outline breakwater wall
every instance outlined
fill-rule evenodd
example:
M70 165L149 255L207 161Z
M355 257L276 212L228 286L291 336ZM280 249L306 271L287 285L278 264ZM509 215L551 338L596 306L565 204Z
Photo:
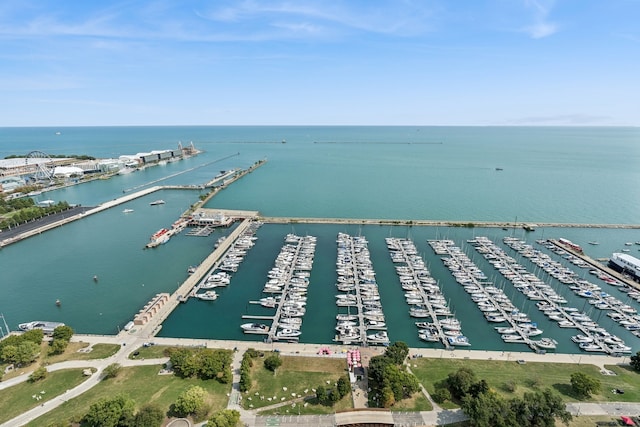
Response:
M470 228L479 227L490 227L510 229L518 229L523 228L528 224L521 224L516 226L511 222L487 221L453 221L417 219L410 220L402 219L370 219L348 218L316 218L294 217L261 217L257 218L264 223L289 224L301 223L320 224L345 224L368 225L412 226L429 226L452 227ZM594 224L572 223L536 223L536 227L581 228L625 229L640 229L640 224Z

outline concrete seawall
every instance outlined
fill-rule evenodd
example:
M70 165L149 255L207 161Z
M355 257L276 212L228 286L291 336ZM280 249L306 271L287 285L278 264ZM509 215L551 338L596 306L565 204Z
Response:
M410 220L402 219L373 219L351 218L316 218L294 217L260 217L259 220L265 223L276 223L283 224L294 223L341 224L374 225L407 226L431 226L454 227L466 228L483 227L493 227L513 229L522 229L522 224L514 227L513 223L508 222L488 221L452 221L417 219ZM615 229L640 229L640 224L591 224L569 223L545 223L537 222L536 226L542 228L547 227L570 228L592 228Z

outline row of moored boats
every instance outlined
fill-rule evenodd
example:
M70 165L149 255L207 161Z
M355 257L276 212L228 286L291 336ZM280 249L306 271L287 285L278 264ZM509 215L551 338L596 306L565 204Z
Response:
M285 242L275 260L274 265L267 274L268 279L263 288L263 294L267 294L255 303L267 308L274 308L276 311L273 317L271 325L257 322L246 323L240 326L245 333L262 334L268 335L267 341L279 340L294 341L298 340L301 333L302 320L306 311L307 291L309 284L309 279L315 254L316 236L300 236L293 234L288 234L285 238ZM263 316L253 316L245 315L245 319L254 317L263 318Z
M255 234L258 228L263 224L254 220L249 226L234 242L225 253L219 262L214 267L200 282L193 290L192 296L204 301L213 301L217 299L219 295L215 289L218 288L224 288L230 284L231 274L237 271L238 267L246 255L248 250L253 247L257 238Z
M431 275L423 259L419 254L413 241L409 239L388 237L385 241L395 267L406 302L410 307L409 312L412 317L425 319L416 323L419 338L424 341L431 342L440 342L447 348L454 346L470 346L469 340L462 333L460 321L454 317L436 281Z
M591 319L589 315L573 307L567 306L568 301L547 283L529 271L501 248L486 237L479 237L474 240L473 244L478 252L482 254L502 275L512 283L515 288L525 295L528 299L536 302L536 307L549 319L556 322L560 328L576 328L581 333L573 337L573 341L577 343L581 350L589 352L602 352L612 354L628 353L632 350L619 338L611 334ZM583 281L567 280L573 274L572 270L552 260L548 255L534 250L531 246L515 238L507 237L502 240L509 247L541 268L552 277L557 279L562 283L568 284L577 294L588 292L587 289L592 289L588 283Z
M339 233L337 237L337 257L336 264L337 280L336 287L339 292L336 296L336 303L339 312L336 318L336 333L334 341L346 344L363 344L388 345L389 341L386 324L376 280L376 275L373 268L366 238L362 236L354 236L344 233Z

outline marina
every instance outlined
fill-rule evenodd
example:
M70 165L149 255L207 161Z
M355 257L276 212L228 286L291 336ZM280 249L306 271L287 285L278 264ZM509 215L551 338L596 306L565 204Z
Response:
M506 295L502 289L496 287L478 267L450 240L432 240L428 242L437 254L449 256L441 258L443 262L451 272L457 282L462 285L481 311L488 322L495 324L505 324L509 326L499 326L494 328L505 343L525 344L538 352L554 348L552 340L535 340L531 338L543 333L526 313L520 311ZM537 346L536 342L545 344L546 349L542 349ZM476 238L469 243L474 243L479 240Z
M69 232L75 236L86 235L96 247L115 246L123 258L119 261L116 252L111 253L109 263L123 266L122 272L106 270L83 255L82 250L74 249L81 261L75 261L81 265L77 273L66 268L70 290L60 288L52 295L44 288L43 295L44 304L57 311L50 313L37 306L45 314L42 318L59 319L82 330L108 333L124 325L146 300L158 292L168 291L177 299L185 300L157 333L170 333L177 324L185 323L191 326L176 336L200 336L208 338L236 339L238 331L242 335L241 321L212 331L193 326L206 324L196 316L238 316L249 301L258 300L254 285L256 276L267 274L261 268L261 258L270 257L272 242L281 239L294 228L318 236L318 247L323 255L314 265L312 275L317 274L319 278L311 279L311 290L317 297L307 303L305 318L320 319L311 323L305 322L304 331L297 339L302 342L331 342L335 334L329 324L328 317L337 326L336 315L357 316L357 307L342 305L328 309L320 304L328 301L337 302L333 282L331 293L319 277L326 277L332 282L330 275L335 271L327 271L327 252L333 252L335 261L335 245L327 243L339 232L366 237L370 245L372 266L376 273L376 282L385 284L379 288L380 302L384 307L384 321L371 326L384 327L390 340L402 339L413 346L434 345L417 337L415 322L423 320L431 324L430 318L412 318L407 313L407 299L398 284L399 276L389 258L388 250L384 252L385 261L378 255L385 246L385 236L414 234L418 252L423 254L433 278L438 282L446 302L459 322L473 349L504 348L500 333L496 334L495 324L480 322L471 314L483 312L474 308L471 300L462 299L451 287L450 277L441 270L445 266L435 264L436 258L423 246L426 240L446 236L460 245L477 233L489 234L494 241L500 241L507 234L524 234L522 226L497 215L479 214L477 219L465 220L469 215L462 211L457 214L419 213L423 206L401 212L388 204L382 210L373 205L365 211L344 209L349 204L332 206L330 218L318 203L311 202L308 207L300 203L283 203L270 191L278 188L273 181L265 180L260 192L248 197L241 185L232 192L216 191L215 207L237 205L247 210L258 199L262 213L254 217L267 224L260 229L260 243L246 257L233 273L234 286L214 288L219 296L213 303L203 303L189 296L194 287L182 286L188 265L200 265L191 282L199 283L207 273L205 260L216 257L212 251L214 244L227 235L233 241L232 228L241 226L246 219L241 219L228 230L223 227L216 228L210 235L195 239L185 239L185 233L179 233L172 237L169 245L164 245L158 250L146 251L142 259L137 252L151 234L168 225L189 208L201 188L200 182L209 182L212 178L202 176L204 170L194 170L180 177L182 184L174 181L154 190L162 193L144 195L122 202L128 204L113 212L103 208L99 215L84 216L82 221L68 222ZM560 215L543 215L533 206L526 223L536 223L535 231L530 231L525 240L529 243L535 238L544 236L551 239L565 237L584 246L591 240L600 244L588 246L590 258L603 260L621 248L636 248L625 243L638 241L637 225L625 222L624 216L597 216L587 217ZM100 200L108 200L122 192L122 187L134 188L143 183L161 179L163 174L159 168L149 169L108 181L83 184L70 190L77 191L86 188L105 188ZM620 314L613 310L605 310L599 321L592 313L588 316L602 327L623 338L631 346L636 346L632 332L605 314L609 312L616 318ZM576 348L566 348L565 339L559 339L566 329L555 332L538 319L539 328L553 335L562 351L582 351L569 341ZM48 243L34 234L33 243L25 241L23 245L38 254L36 245L50 254L55 252ZM114 303L109 294L120 292L118 283L122 283L131 296L123 304ZM62 234L68 234L66 224L64 232L54 232L45 240L54 240L58 246L71 243ZM632 290L621 296L616 289L613 293L621 300L629 298L625 303L637 309L636 293ZM27 311L24 315L10 312L12 320L16 322L41 317ZM595 310L604 305L598 298L585 299L586 307ZM165 201L165 205L153 207L153 218L144 212L145 208L151 210L148 203L160 199ZM286 150L296 150L299 146L295 137L287 135ZM75 292L87 301L105 301L87 308L74 297ZM402 169L389 169L400 174L401 182L411 182L411 178L402 174L407 170L403 160ZM168 171L164 175L173 175L181 165L177 163L170 163L163 167ZM251 164L257 156L250 157L234 156L231 160ZM18 268L27 268L11 258L13 250L2 255ZM499 176L510 175L520 170L522 165L507 168ZM228 161L215 169L231 170L238 166ZM89 229L103 230L108 228L113 236L106 236L102 233L92 234ZM90 282L92 286L87 286L87 277L100 276L100 282ZM123 208L134 209L136 214L125 216L121 213ZM48 272L56 271L55 265L48 264L42 268ZM512 297L514 303L524 312L523 303ZM195 164L192 158L183 165L189 169ZM53 305L56 298L64 302L59 308ZM232 294L238 303L233 305L227 296ZM117 180L128 180L134 182L114 185ZM598 300L597 307L591 307L588 300ZM613 271L612 280L620 280L621 276ZM259 172L269 177L274 169ZM500 280L492 279L496 287L502 287ZM10 282L20 282L9 272ZM270 151L270 159L282 159ZM107 186L115 187L117 191L108 192ZM287 163L287 167L294 167L299 163ZM260 179L252 180L253 184L262 181L262 174ZM119 218L112 221L111 217L117 213ZM328 163L320 162L324 171ZM392 283L393 287L386 289L386 283ZM451 145L443 144L442 149L448 149ZM508 159L499 164L512 164ZM325 150L324 146L317 146L316 150ZM476 230L466 226L472 222ZM331 189L334 182L325 182ZM39 259L47 261L47 257L40 255ZM573 307L581 307L578 303L572 302ZM144 277L135 271L145 271ZM102 194L92 190L85 193ZM533 314L540 314L539 310L532 310ZM304 186L309 186L310 181L304 181ZM110 240L116 240L116 245L111 245ZM267 145L267 151L276 149ZM419 316L425 312L413 311ZM372 329L367 335L376 335ZM564 222L551 222L554 218ZM449 221L437 218L454 218ZM574 217L576 224L569 224ZM128 258L132 266L127 268ZM205 307L210 311L203 315ZM605 228L591 228L600 225ZM15 246L18 253L21 246ZM53 196L56 200L64 198ZM267 315L260 312L257 316Z
M526 296L529 300L537 301L536 306L550 319L556 321L561 328L576 328L581 334L571 337L583 351L597 351L612 354L630 353L631 348L624 345L622 340L608 332L591 319L586 313L580 311L576 308L566 306L567 300L559 296L552 287L530 272L487 238L479 237L473 242L477 251L490 261L499 272L512 283L514 287ZM565 270L560 270L558 266L548 262L541 256L543 268L549 266L547 270L552 275L562 278L562 282L583 285L575 288L578 294L583 293L585 282L576 283L569 279L563 278L570 273ZM504 240L507 245L520 252L528 254L531 249L516 239L505 236ZM593 291L596 290L586 282L586 286ZM576 339L576 337L585 337L585 339ZM528 258L533 258L533 253Z

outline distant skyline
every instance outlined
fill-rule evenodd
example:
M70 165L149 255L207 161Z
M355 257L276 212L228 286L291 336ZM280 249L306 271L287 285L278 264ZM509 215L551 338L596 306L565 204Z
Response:
M640 126L640 0L473 0L215 1L196 0L112 1L4 0L0 5L0 126L214 125L451 125Z

